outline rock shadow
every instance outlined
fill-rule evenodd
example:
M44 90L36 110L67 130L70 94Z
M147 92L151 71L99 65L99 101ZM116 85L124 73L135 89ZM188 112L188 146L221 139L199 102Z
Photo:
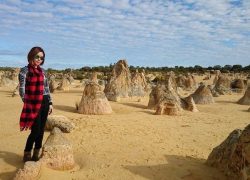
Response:
M151 180L179 180L177 179L184 180L226 180L226 177L220 172L215 168L211 168L211 167L205 165L205 160L203 159L198 159L191 157L186 157L174 155L165 155L167 163L165 164L154 165L128 166L124 166L124 168L128 170L132 173L138 176Z
M137 108L142 109L147 109L147 106L141 104L131 103L120 103L120 104L128 106Z
M152 115L155 115L155 112L154 112L149 109L145 109L144 111L139 111L141 112Z
M70 89L69 91L57 90L56 88L55 92L52 92L56 94L61 94L65 93L65 94L69 93L73 93L76 94L74 93L81 95L82 95L83 91L83 90L78 89L80 90L76 90Z
M1 159L6 163L17 168L16 169L15 171L8 172L4 172L0 173L0 179L6 180L13 179L14 179L15 175L18 170L18 169L23 168L24 163L22 161L22 157L20 155L10 152L4 151L0 151L0 159Z
M237 101L233 102L235 101L225 100L215 100L215 103L225 103L238 104Z
M249 113L250 112L247 108L246 110L241 110L241 112L245 112Z
M69 106L63 105L53 105L54 108L59 110L67 112L71 112L76 113L77 112L76 107Z
M12 90L0 90L1 93L2 91L6 98L7 97L15 97L20 95L18 94L14 96L12 96L13 94L14 89Z

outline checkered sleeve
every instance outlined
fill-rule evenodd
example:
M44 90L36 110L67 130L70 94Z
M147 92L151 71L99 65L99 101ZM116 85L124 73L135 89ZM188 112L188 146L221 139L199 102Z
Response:
M42 69L44 74L44 95L48 95L49 99L49 104L52 105L52 100L49 88L49 85L47 75L44 69Z
M28 71L28 68L24 67L25 68L21 68L20 72L18 78L19 76L19 94L23 102L24 102L25 88L26 75Z

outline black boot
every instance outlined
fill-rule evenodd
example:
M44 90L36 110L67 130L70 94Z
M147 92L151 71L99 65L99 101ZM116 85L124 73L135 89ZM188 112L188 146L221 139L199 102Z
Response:
M40 149L34 149L33 152L32 161L38 161L39 159L39 155Z
M27 161L31 161L31 151L24 151L23 162L25 163Z

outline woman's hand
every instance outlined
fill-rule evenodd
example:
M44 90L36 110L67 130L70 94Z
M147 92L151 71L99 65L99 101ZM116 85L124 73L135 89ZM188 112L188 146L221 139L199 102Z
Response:
M53 110L53 106L51 105L49 105L49 109L48 114L50 115L51 114Z

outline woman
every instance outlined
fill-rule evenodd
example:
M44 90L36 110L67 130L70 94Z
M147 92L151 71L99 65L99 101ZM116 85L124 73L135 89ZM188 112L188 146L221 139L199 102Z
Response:
M24 151L23 162L32 160L37 162L39 158L39 153L42 146L42 142L44 133L44 129L48 114L51 114L53 109L49 88L48 81L45 75L44 68L43 70L40 66L44 64L45 58L45 54L44 50L40 47L33 47L29 52L27 57L28 61L28 66L21 68L19 75L19 93L24 103L20 119L20 131L31 129L31 132L27 139L26 144ZM33 156L31 158L31 153L34 143L35 145L33 152Z

